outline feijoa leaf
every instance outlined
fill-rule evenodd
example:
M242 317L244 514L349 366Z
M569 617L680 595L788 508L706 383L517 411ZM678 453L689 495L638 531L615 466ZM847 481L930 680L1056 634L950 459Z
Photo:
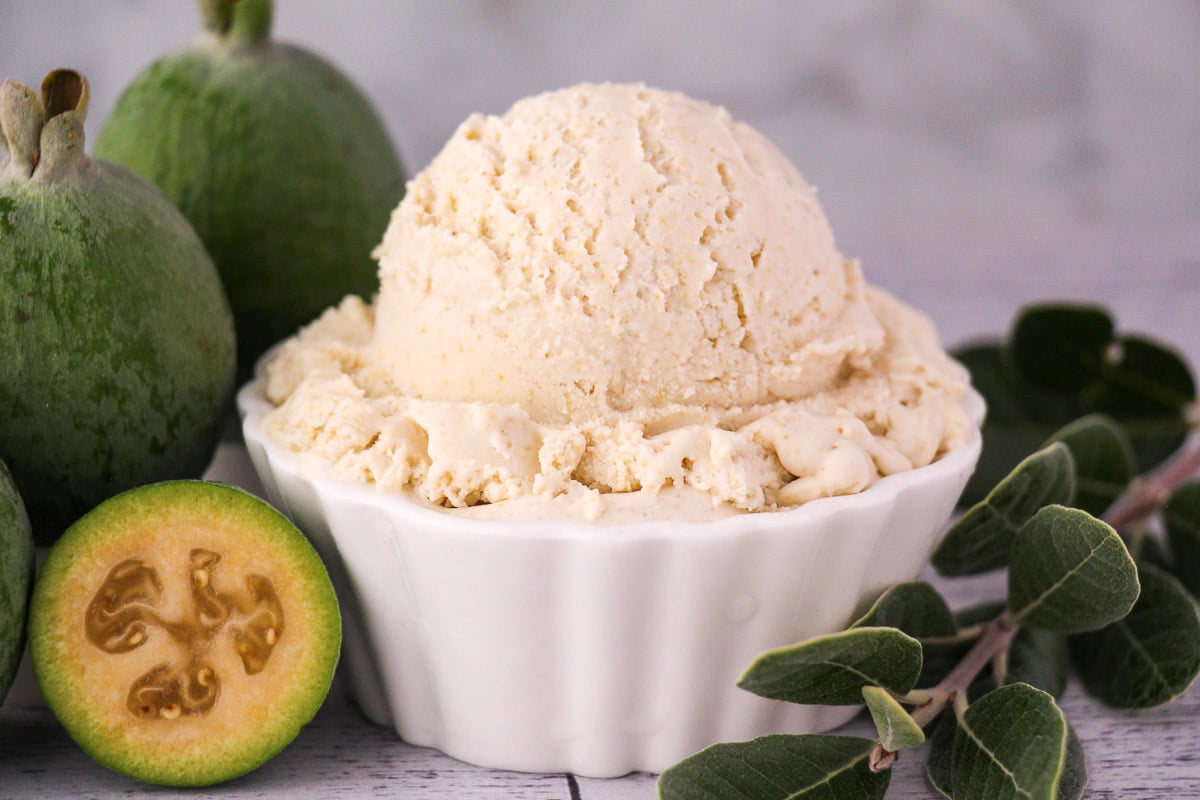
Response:
M983 425L983 453L962 497L965 504L981 500L1024 456L1035 450L1056 428L1086 414L1099 411L1113 417L1126 432L1136 457L1136 473L1146 472L1177 450L1190 429L1182 411L1196 398L1195 380L1183 359L1173 349L1138 335L1114 337L1111 317L1102 309L1091 305L1052 304L1025 307L1018 313L1008 339L1002 343L991 341L962 347L953 353L971 372L972 382L988 402L988 414Z
M1135 709L1154 707L1168 702L1186 690L1200 672L1200 614L1194 600L1175 577L1143 562L1140 566L1141 593L1131 612L1123 618L1099 630L1070 637L1069 643L1072 665L1088 692L1112 707Z
M1196 398L1196 387L1188 366L1179 354L1169 347L1144 337L1129 335L1121 338L1109 352L1111 356L1105 360L1099 385L1084 396L1086 405L1121 419L1151 419L1174 416L1178 417L1184 408Z
M933 566L943 575L956 576L976 574L1004 567L1009 563L1010 551L1018 529L1040 509L1051 504L1069 504L1074 496L1074 463L1069 449L1064 443L1053 443L1027 457L980 502L968 510L947 532L935 550L932 559Z
M876 743L866 738L815 734L805 735L773 734L742 742L713 745L667 769L659 778L657 786L660 800L874 800L884 797L891 775L889 770L872 773L868 761Z
M944 599L933 586L924 581L912 581L894 585L885 590L866 613L850 626L854 628L867 627L889 627L896 628L915 638L942 637L953 636L957 631L953 614Z
M1137 563L1147 563L1170 572L1175 572L1174 560L1162 538L1151 535L1147 530L1136 531L1127 541L1127 547Z
M1048 443L1060 441L1070 449L1075 469L1075 496L1072 505L1097 516L1103 513L1124 491L1134 476L1136 467L1134 452L1127 433L1112 418L1102 414L1091 414L1069 423L1054 434Z
M893 753L921 745L926 739L920 726L904 708L888 691L877 686L867 686L862 688L862 695L875 725L883 748Z
M952 752L957 725L954 713L945 713L940 716L929 739L930 745L926 766L926 775L933 788L947 798L953 797ZM1086 758L1080 739L1068 721L1066 756L1057 791L1057 800L1079 800L1087 784Z
M1080 800L1087 785L1088 779L1086 764L1086 758L1082 743L1073 727L1068 721L1067 726L1068 737L1066 755L1063 771L1059 783L1057 796L1058 800Z
M1057 304L1039 304L1025 307L1018 313L1008 339L1005 354L1007 361L1023 379L1039 386L1065 392L1077 392L1096 380L1105 361L1106 353L1114 338L1114 324L1108 313L1098 306Z
M940 715L929 738L929 751L925 768L926 775L932 787L946 798L953 798L953 774L952 769L953 747L957 726L955 714L948 711Z
M1061 633L1072 633L1100 628L1126 615L1137 599L1139 588L1136 568L1122 540L1110 526L1081 510L1052 505L1042 509L1023 525L1013 543L1009 574L1009 607L1015 622Z
M974 626L993 621L1008 608L1004 600L987 600L961 608L955 612L955 620L960 629Z
M862 703L861 689L866 686L880 686L900 695L906 694L915 684L922 667L922 651L919 641L896 629L880 627L862 627L812 639L798 644L769 651L759 656L739 680L739 687L764 697L805 704L850 705Z
M1163 506L1162 513L1170 546L1174 556L1174 572L1186 588L1195 596L1200 596L1200 480L1183 485L1174 491Z
M1029 417L1024 406L1022 394L1015 390L1013 378L1005 368L1002 353L1002 345L998 342L978 342L956 350L953 355L970 372L972 386L987 399L987 421L1008 424L1027 421Z
M966 629L994 620L1007 609L1005 601L990 601L960 610L954 614L955 622L959 629L956 639L936 641L927 639L922 640L924 662L921 676L918 682L918 686L932 686L938 683L952 671L975 643L976 637L965 638Z
M995 690L971 704L958 722L954 737L951 766L953 797L975 800L998 800L1010 798L1028 798L1032 800L1055 800L1067 753L1067 723L1051 696L1026 684L1012 684Z
M1007 659L1007 671L1003 678L1002 684L1026 683L1044 691L1058 700L1066 689L1070 662L1066 637L1060 634L1023 625L1014 636L1009 647Z
M1166 460L1176 452L1184 442L1191 429L1187 419L1178 413L1163 417L1140 419L1121 419L1120 422L1128 433L1136 456L1138 474L1145 473Z

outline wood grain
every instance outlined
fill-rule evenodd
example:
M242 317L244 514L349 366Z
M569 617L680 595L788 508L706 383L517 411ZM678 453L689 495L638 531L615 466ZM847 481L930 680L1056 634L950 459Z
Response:
M390 730L368 723L339 691L333 694L316 719L285 752L256 772L221 786L199 790L175 790L144 786L96 765L71 741L46 708L6 708L0 712L0 798L7 800L51 800L55 798L114 798L145 794L160 798L255 800L285 797L289 800L368 797L545 800L647 800L655 797L654 776L642 774L606 780L496 771L468 765L433 751L406 745ZM1200 688L1195 687L1170 705L1138 714L1105 709L1073 685L1061 703L1084 743L1091 779L1085 797L1091 800L1200 798L1200 764L1195 747L1200 734ZM923 749L905 755L893 770L890 798L937 798L923 778ZM872 736L869 720L860 716L838 732Z
M392 731L369 724L339 691L333 694L312 725L283 754L251 775L212 789L180 791L142 786L98 766L73 744L45 708L0 708L0 800L110 798L144 794L160 798L286 798L291 799L372 797L481 799L631 800L655 797L654 776L640 774L609 780L499 772L467 765L433 751L407 746ZM870 254L880 281L930 311L952 343L981 331L1000 332L1016 305L1036 297L1089 298L1112 306L1123 328L1143 331L1178 344L1193 363L1200 361L1194 310L1200 302L1200 233L1172 228L1165 236L1130 231L1057 238L1029 253L946 246L944 253L919 248ZM1106 709L1072 685L1061 704L1084 744L1091 778L1085 797L1091 800L1200 798L1200 687L1195 686L1169 706L1134 714ZM923 778L923 750L904 755L894 770L889 798L936 798ZM1004 595L997 575L980 579L937 581L954 607ZM226 445L209 475L254 488L243 453ZM1137 267L1129 282L1097 281L1096 270L1126 260ZM927 260L954 265L955 282L936 279L919 268ZM870 721L861 716L840 732L871 736Z

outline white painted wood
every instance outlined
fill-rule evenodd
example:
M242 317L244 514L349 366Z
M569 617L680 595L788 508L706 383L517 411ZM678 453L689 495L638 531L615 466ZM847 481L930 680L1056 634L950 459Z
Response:
M618 779L574 779L576 795L567 776L499 772L466 765L433 751L411 747L398 740L393 731L367 723L339 692L335 692L316 719L285 752L254 773L216 788L186 791L145 787L94 764L66 735L46 709L6 709L0 712L0 796L6 800L52 800L82 797L101 799L143 794L161 798L252 800L286 797L290 800L372 797L543 800L649 800L655 797L654 776L638 774ZM1195 743L1200 734L1200 690L1196 687L1167 707L1140 713L1116 712L1104 708L1072 686L1061 705L1083 741L1091 775L1087 800L1127 799L1162 800L1200 797L1200 768ZM897 800L938 797L923 780L923 749L905 755L895 768L888 796ZM871 736L870 720L860 717L838 732L852 735Z
M485 770L400 742L392 731L371 725L336 691L311 727L279 757L249 776L214 789L183 792L145 788L96 765L68 739L47 710L7 707L0 711L0 800L118 797L148 792L159 798L289 798L372 797L627 800L655 797L654 776L634 775L615 780L571 779L563 775L530 775ZM861 254L879 268L867 270L872 279L928 310L951 343L985 332L1000 333L1018 303L1044 297L1091 299L1114 307L1121 323L1178 344L1193 363L1200 362L1200 326L1194 313L1200 306L1200 230L1191 228L1076 230L1016 247L989 249L986 242L967 242L949 235L943 243L879 245L875 252ZM1139 798L1147 800L1200 797L1200 766L1195 743L1200 737L1200 690L1196 687L1167 707L1140 713L1108 711L1072 686L1062 704L1083 741L1091 775L1088 800ZM889 798L935 798L922 776L922 751L903 758L895 769ZM240 446L228 444L221 448L208 475L256 490L257 482ZM954 606L1004 594L994 578L941 582ZM842 731L870 736L870 722L861 717ZM17 695L28 701L33 683L26 674Z
M984 3L972 13L953 6L888 3L799 15L791 2L763 3L731 24L721 14L681 14L681 4L621 3L615 9L540 3L397 4L378 1L339 5L339 24L329 29L327 2L296 0L279 14L283 35L329 54L361 83L380 108L413 170L425 164L463 116L474 110L500 111L515 97L585 79L640 79L720 103L768 134L818 186L846 256L861 259L866 277L929 312L949 344L1001 332L1020 303L1047 298L1096 301L1113 308L1121 327L1169 340L1200 365L1200 210L1197 206L1196 6L1187 2L1063 9L1054 3ZM94 765L43 708L16 707L36 700L36 687L26 672L0 715L0 800L124 797L143 794L161 798L532 798L626 800L655 797L653 775L601 780L490 771L406 745L390 730L368 724L338 691L290 749L255 773L212 790L181 791L146 788ZM87 69L93 84L93 135L121 87L153 56L191 40L196 20L173 0L98 4L79 0L0 2L0 76L31 82L61 62ZM1083 740L1091 775L1089 800L1200 798L1200 688L1161 709L1131 714L1104 709L1072 686L1061 704ZM904 757L894 770L891 798L930 798L918 752ZM225 446L209 475L253 488L256 481L239 449ZM942 583L956 605L1002 594L994 579ZM842 731L870 736L870 724L859 718Z

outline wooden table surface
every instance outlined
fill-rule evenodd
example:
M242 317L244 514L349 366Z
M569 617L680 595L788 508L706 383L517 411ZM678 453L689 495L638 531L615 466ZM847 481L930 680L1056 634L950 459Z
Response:
M158 798L330 798L334 797L491 798L618 800L655 797L655 776L639 774L607 780L501 772L471 766L432 751L405 745L391 730L368 723L336 687L317 718L284 753L254 773L214 789L183 791L144 786L97 766L71 742L46 708L6 706L0 710L0 800L35 798L109 798L146 795ZM1115 230L1055 237L1017 251L932 244L862 254L886 286L931 311L950 344L984 331L1000 332L1019 303L1046 297L1096 300L1112 307L1122 324L1177 344L1193 364L1200 363L1200 322L1200 229L1171 227L1165 230ZM1200 797L1200 686L1163 708L1133 714L1104 708L1072 685L1061 705L1084 743L1091 779L1085 797L1148 800ZM937 798L923 778L923 750L905 756L894 769L890 798ZM941 583L953 607L1003 594L993 578ZM250 483L240 447L225 445L208 476ZM840 732L871 736L873 727L861 716ZM920 269L931 262L941 265L939 270Z
M70 740L46 708L5 706L0 712L0 800L117 798L143 795L158 798L253 800L264 798L310 799L371 797L542 800L650 800L656 796L654 775L637 774L615 779L589 779L560 774L531 774L495 771L469 765L432 750L406 745L392 730L369 723L336 686L315 720L282 754L252 774L217 787L197 790L176 790L142 785L98 766ZM1175 701L1158 709L1134 713L1107 709L1072 685L1060 704L1084 743L1091 778L1085 797L1091 800L1175 800L1200 797L1200 684ZM888 796L898 800L941 797L925 783L923 768L925 748L905 754L895 767ZM994 578L948 582L933 578L954 606L1002 593ZM874 737L873 727L864 713L837 732Z

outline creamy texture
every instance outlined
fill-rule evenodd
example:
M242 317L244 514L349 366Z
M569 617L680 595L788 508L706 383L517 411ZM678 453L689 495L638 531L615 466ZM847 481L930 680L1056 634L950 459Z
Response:
M564 516L616 520L645 517L694 518L796 505L818 497L862 491L881 476L923 465L965 440L972 424L962 406L966 374L943 353L928 319L863 281L858 265L841 257L813 189L769 141L715 106L637 85L585 85L523 100L502 116L471 116L409 187L377 251L382 289L372 305L350 297L283 346L267 367L268 398L279 407L263 422L271 438L342 479L411 493L427 502L477 515Z

